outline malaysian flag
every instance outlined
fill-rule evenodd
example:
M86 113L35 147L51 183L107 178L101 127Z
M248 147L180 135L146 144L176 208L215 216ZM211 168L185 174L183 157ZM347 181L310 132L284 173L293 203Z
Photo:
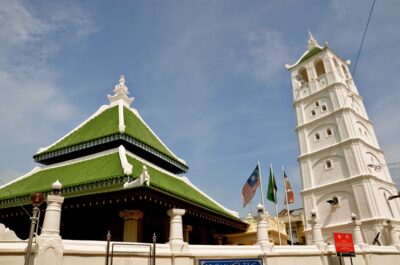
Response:
M260 172L258 164L248 179L243 187L242 192L242 196L243 206L244 208L247 204L253 197L256 191L260 184Z

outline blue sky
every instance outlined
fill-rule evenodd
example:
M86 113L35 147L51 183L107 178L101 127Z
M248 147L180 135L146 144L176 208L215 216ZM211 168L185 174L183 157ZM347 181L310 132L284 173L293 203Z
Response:
M280 166L284 165L296 192L296 207L300 207L300 180L297 160L298 152L297 138L294 130L296 123L292 100L290 76L283 64L295 62L306 49L307 28L310 28L316 39L322 44L326 41L336 53L354 63L371 6L373 1L347 0L316 1L304 0L278 1L71 1L10 1L0 4L0 110L0 182L5 183L25 173L35 166L32 156L39 148L49 145L74 128L108 101L106 96L111 93L121 73L125 74L130 93L136 98L133 106L174 153L186 160L190 168L187 177L202 190L228 208L239 211L243 217L251 208L242 209L240 194L243 185L259 160L266 187L269 163L273 165L281 192ZM400 162L400 123L397 107L400 97L398 70L400 66L400 33L400 2L393 0L377 1L354 79L366 106L370 118L374 124L378 140L389 164ZM400 183L400 164L394 164L390 167L393 179ZM283 193L279 193L279 208L283 207ZM274 206L268 202L268 212L275 214ZM254 204L261 199L257 193Z

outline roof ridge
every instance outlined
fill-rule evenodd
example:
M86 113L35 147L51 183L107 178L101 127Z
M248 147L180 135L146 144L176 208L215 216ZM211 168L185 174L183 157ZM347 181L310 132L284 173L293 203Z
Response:
M42 153L48 150L65 139L70 135L81 128L86 124L93 119L98 116L106 110L111 108L115 106L106 105L102 105L97 111L84 121L68 133L59 139L57 141L46 147L39 148L39 150L35 153L38 154Z
M182 180L194 189L207 198L220 207L229 213L238 218L239 218L239 213L235 211L228 209L222 205L214 199L205 193L192 183L186 176L181 176Z
M14 183L19 181L32 175L40 171L41 171L42 168L39 166L35 166L32 170L17 178L1 186L0 185L0 190Z
M132 173L132 170L133 166L127 161L126 154L126 150L124 146L122 145L121 144L118 148L119 156L121 164L121 165L123 169L124 174L129 175L133 174Z
M185 165L187 165L185 160L182 159L178 157L175 153L170 150L167 146L157 135L144 120L136 109L134 108L129 107L128 110L130 111L140 119L140 120L153 135L162 145L164 147L173 155L176 160L177 158L177 160Z
M124 113L124 108L123 108L124 106L122 100L120 100L118 104L119 122L119 132L121 133L125 133L126 125L125 126Z

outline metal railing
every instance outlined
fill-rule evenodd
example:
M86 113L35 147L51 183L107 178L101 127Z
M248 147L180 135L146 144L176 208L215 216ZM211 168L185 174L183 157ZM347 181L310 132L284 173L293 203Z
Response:
M135 243L137 242L123 243L111 242L111 235L108 231L107 238L106 255L106 259L105 264L108 265L113 265L114 255L118 253L119 254L132 254L130 255L148 253L149 261L149 265L154 265L156 264L155 259L156 261L156 236L154 232L153 237L153 242L152 244L148 243ZM135 246L139 247L141 246L149 250L144 252L140 251L129 251L127 248L123 249L117 249L118 246ZM110 245L111 247L111 253L110 250Z

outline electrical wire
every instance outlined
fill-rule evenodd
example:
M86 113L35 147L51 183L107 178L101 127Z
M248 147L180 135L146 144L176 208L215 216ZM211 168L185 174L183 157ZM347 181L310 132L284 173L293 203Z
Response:
M353 69L352 76L354 79L356 69L357 67L358 62L361 52L365 38L369 24L372 14L375 4L375 0L373 0L373 2L369 15L367 22L362 39L358 52L356 59L356 61Z

